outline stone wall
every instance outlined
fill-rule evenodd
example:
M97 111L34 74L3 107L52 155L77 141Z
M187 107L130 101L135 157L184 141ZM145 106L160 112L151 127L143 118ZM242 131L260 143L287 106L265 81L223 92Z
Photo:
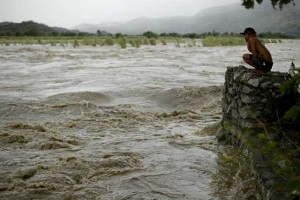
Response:
M279 200L284 199L294 199L294 197L285 187L278 189L277 184L283 181L283 178L277 175L274 166L274 154L265 151L263 145L277 142L281 142L282 135L279 124L284 114L297 100L297 96L281 96L280 89L280 85L285 81L289 80L291 76L287 73L271 72L264 74L258 74L252 69L247 68L243 66L237 67L228 67L225 76L224 95L223 93L222 106L223 118L222 122L223 130L218 133L217 138L220 143L234 145L244 149L249 160L253 174L256 178L261 188L262 195L263 199ZM264 142L259 141L258 135L265 132L268 138Z
M225 85L222 106L223 114L224 118L242 127L255 127L260 126L261 123L268 124L277 121L278 116L282 116L285 111L290 107L293 102L286 99L286 97L281 97L280 90L279 90L281 83L291 78L288 73L272 72L265 75L257 74L254 70L241 66L239 67L228 67L225 77Z

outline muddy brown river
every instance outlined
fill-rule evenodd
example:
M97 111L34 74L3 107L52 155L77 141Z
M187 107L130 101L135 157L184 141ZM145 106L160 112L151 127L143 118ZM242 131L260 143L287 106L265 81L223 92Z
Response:
M202 200L225 199L259 199L259 194L239 151L235 149L218 145L214 134L220 129L222 88L226 67L243 64L241 56L245 51L245 47L190 47L182 45L179 49L172 44L162 45L122 49L118 46L106 47L95 47L81 46L75 49L71 46L21 45L0 46L0 199L155 199L198 199ZM281 43L267 44L273 55L275 64L273 70L287 72L292 60L298 66L300 42L296 40L285 40Z

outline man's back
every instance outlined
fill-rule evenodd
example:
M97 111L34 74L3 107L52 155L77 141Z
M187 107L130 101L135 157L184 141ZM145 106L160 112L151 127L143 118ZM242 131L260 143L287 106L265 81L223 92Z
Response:
M269 51L261 42L257 37L251 37L250 39L249 37L249 42L250 46L254 45L255 50L257 54L257 57L263 60L264 61L273 62L272 57ZM253 54L255 53L253 52L252 52Z

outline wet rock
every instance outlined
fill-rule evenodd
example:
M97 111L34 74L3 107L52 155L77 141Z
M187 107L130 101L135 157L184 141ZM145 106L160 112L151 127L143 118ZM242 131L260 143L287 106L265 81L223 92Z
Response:
M253 92L253 89L247 86L243 86L241 92L245 94L250 94L248 93Z
M276 172L279 170L285 170L290 167L291 163L286 160L281 160L274 165L274 153L269 148L278 148L273 145L282 142L282 136L280 137L281 132L278 127L278 120L283 118L284 113L297 101L299 94L293 94L290 96L282 96L279 89L282 83L289 79L288 73L272 72L263 75L259 75L253 70L241 66L236 68L230 67L226 72L225 78L224 93L222 103L223 118L222 122L223 130L218 133L217 138L221 144L230 144L234 146L239 146L245 149L249 152L248 157L252 165L253 173L262 190L262 199L278 200L285 199L294 199L288 192L286 185L279 191L277 186L283 183L286 179L279 176ZM266 133L267 137L267 142L263 143L258 136L259 133Z
M287 166L287 161L286 160L282 160L277 163L277 164L281 169L285 169Z
M257 103L262 99L258 96L259 97L255 96L251 96L243 94L241 96L241 102L245 104L253 104Z
M292 98L282 101L282 97L279 89L281 83L289 79L289 75L285 73L272 72L265 75L257 75L254 70L240 66L238 67L230 67L226 72L225 78L224 93L222 104L223 113L228 113L224 116L229 119L235 119L235 124L249 124L253 121L259 121L268 122L277 119L277 114L273 111L279 108L281 114L284 113L284 110L294 103L295 99ZM243 122L237 121L243 119Z
M258 87L260 83L260 79L258 78L254 79L252 79L248 80L247 84L254 87Z

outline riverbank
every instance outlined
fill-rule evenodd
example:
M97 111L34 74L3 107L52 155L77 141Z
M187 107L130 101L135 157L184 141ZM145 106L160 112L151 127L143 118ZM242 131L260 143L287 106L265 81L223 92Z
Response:
M299 95L298 93L283 96L280 92L280 85L291 78L288 73L271 72L264 75L259 75L253 70L241 66L227 69L226 75L225 86L222 103L223 118L222 123L223 131L220 131L217 137L220 143L234 145L243 149L243 153L248 160L253 175L257 180L263 199L277 200L286 199L299 199L300 175L299 166L300 168L299 151L300 142L299 134L299 125L291 126L285 126L283 118L286 111L297 102Z

